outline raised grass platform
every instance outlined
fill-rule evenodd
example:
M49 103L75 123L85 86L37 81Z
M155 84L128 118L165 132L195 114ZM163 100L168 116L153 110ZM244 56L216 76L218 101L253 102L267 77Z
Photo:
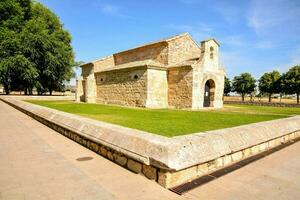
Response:
M112 105L78 103L70 101L50 101L30 100L29 102L39 105L74 114L93 119L123 126L148 132L169 137L171 137L200 132L232 127L253 123L283 118L293 115L300 114L300 108L281 108L241 105L226 105L226 107L222 109L204 109L200 111L165 109L158 109L136 108Z
M3 101L7 103L54 129L71 139L83 145L105 157L134 172L142 174L149 178L154 180L164 187L168 188L176 186L212 172L259 153L300 137L300 116L286 118L246 125L236 127L198 133L170 138L116 125L94 120L25 102L8 97L1 97Z

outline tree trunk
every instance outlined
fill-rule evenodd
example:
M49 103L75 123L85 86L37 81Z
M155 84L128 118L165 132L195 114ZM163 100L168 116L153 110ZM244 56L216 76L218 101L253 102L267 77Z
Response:
M53 91L51 90L49 90L49 91L49 92L51 96Z
M272 100L272 96L271 98L272 94L270 92L269 97L269 101L271 104Z
M242 100L244 103L245 94L242 93L241 96L242 94Z
M4 85L5 94L8 95L10 94L9 86L5 84Z
M298 91L297 93L297 104L299 104L299 97L300 93Z
M280 92L280 104L282 100L282 94Z

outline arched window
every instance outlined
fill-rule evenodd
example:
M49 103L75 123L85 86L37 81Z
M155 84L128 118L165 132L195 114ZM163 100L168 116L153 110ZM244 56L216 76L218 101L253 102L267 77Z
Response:
M210 59L214 59L213 58L214 54L213 56L214 50L214 49L211 45L210 50Z

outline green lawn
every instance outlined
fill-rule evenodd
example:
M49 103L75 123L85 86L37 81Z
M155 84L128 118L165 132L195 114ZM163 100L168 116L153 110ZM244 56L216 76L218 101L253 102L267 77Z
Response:
M161 109L131 108L118 106L95 104L75 103L71 101L48 101L32 100L28 102L70 113L71 113L98 120L120 125L149 132L169 137L204 131L213 130L264 121L282 118L300 114L300 108L282 108L261 106L241 105L226 105L224 109L219 110L191 111L179 110Z

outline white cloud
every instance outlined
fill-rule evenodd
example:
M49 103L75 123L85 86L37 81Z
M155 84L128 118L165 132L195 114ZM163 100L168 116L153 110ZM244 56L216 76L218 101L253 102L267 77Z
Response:
M244 18L244 9L240 6L242 5L237 6L236 4L231 3L227 1L218 1L218 3L216 3L215 9L221 16L222 14L223 19L230 24L233 24L239 21Z
M101 6L101 10L105 13L111 15L117 16L120 15L120 8L117 6L109 4L105 4Z
M300 9L300 1L296 0L252 0L249 10L248 15L248 25L252 28L259 34L267 32L274 28L287 29L286 31L293 26L299 25Z
M105 2L107 1L101 0L97 0L93 2L94 6L95 6L104 14L117 17L125 17L127 16L123 14L122 11L121 7L117 5L110 3Z
M279 68L281 72L285 72L289 70L288 69L294 66L299 65L300 65L300 44L298 47L294 49L290 55L289 60L287 63L283 63L280 67L281 68Z
M220 39L221 44L225 44L231 46L244 46L248 44L244 41L244 40L241 35L234 35L232 36L227 36Z

